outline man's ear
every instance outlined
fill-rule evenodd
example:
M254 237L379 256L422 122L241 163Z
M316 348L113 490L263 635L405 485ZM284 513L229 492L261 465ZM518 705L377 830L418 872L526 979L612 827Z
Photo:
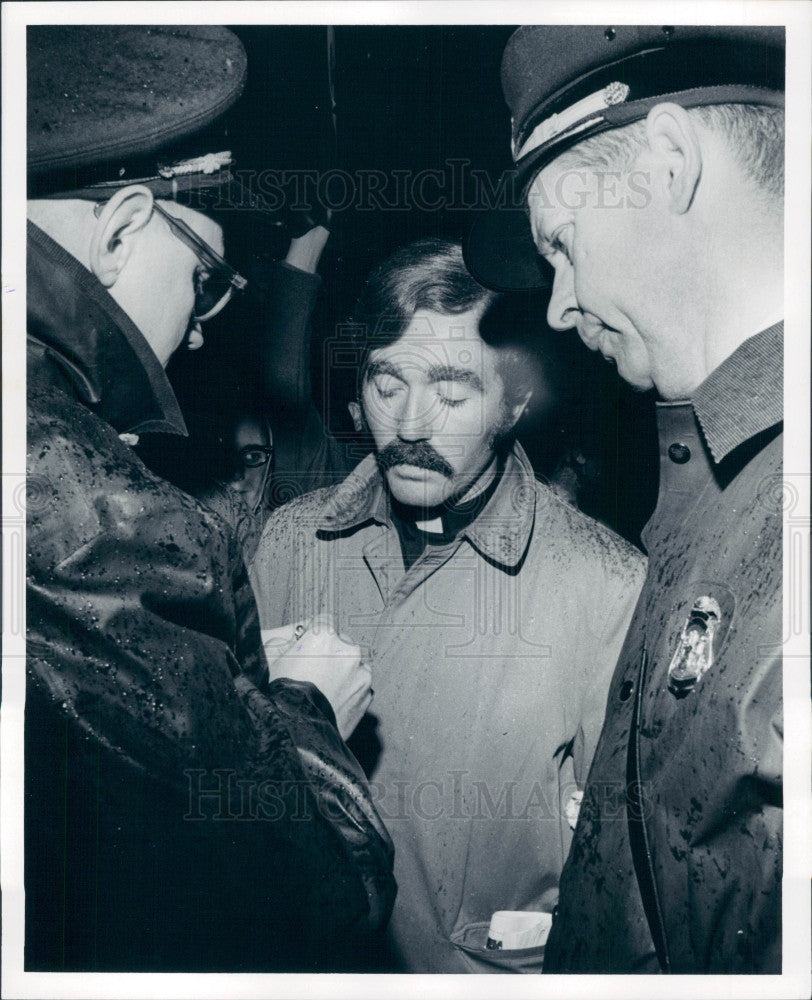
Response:
M690 208L702 171L702 148L693 122L684 108L672 103L660 103L651 109L646 119L646 136L655 161L663 169L660 175L663 185L663 193L670 210L676 214L684 214Z
M350 413L355 431L359 434L365 430L365 422L360 404L356 401L350 401L348 404L348 409Z
M507 414L510 419L509 427L505 430L512 430L523 415L528 406L533 394L533 390L529 389L521 400L517 402L507 409Z
M89 253L91 270L105 288L114 285L131 254L135 240L150 220L153 210L153 195L149 189L140 185L131 185L119 191L102 205L91 241Z

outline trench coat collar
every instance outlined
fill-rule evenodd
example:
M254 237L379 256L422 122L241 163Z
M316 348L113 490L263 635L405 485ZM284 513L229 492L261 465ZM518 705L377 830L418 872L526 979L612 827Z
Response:
M66 375L78 397L118 431L138 434L149 431L186 435L187 431L178 403L162 366L143 335L97 279L81 263L38 227L29 221L27 230L28 276L27 302L29 339L39 344Z
M523 449L517 441L508 455L500 481L490 500L474 522L467 526L461 533L482 555L505 568L515 568L524 556L532 536L536 505L536 485L532 467ZM388 491L374 455L370 453L349 476L332 491L318 525L318 530L332 534L350 531L366 523L373 522L394 529L390 515Z
M749 338L705 379L694 395L691 402L714 461L718 464L734 449L759 433L767 430L783 419L783 321Z

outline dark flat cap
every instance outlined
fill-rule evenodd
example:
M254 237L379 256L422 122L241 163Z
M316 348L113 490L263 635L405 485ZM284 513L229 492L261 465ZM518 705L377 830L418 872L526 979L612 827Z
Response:
M502 61L502 86L511 114L511 150L515 165L511 183L502 189L514 193L511 201L477 220L465 246L466 263L474 276L485 286L502 290L542 287L549 282L537 262L527 219L520 206L529 185L538 172L565 150L596 134L640 120L658 103L666 100L687 107L726 103L740 103L783 106L785 40L783 27L729 26L554 26L532 25L519 28L509 39Z
M32 26L28 28L28 170L37 173L56 168L83 166L152 152L198 131L220 116L240 96L246 77L246 57L241 42L232 32L220 27L67 26Z
M229 200L221 191L233 188L223 115L239 97L246 81L247 59L241 42L229 29L215 26L182 26L65 25L61 26L31 26L27 29L28 133L27 165L30 197L108 198L116 187L136 182L147 184L157 196L179 198L197 190L218 188L218 201Z

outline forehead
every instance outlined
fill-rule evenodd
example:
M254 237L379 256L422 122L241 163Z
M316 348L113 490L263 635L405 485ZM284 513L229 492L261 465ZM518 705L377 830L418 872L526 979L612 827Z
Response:
M372 350L369 356L370 363L386 361L404 373L425 374L429 369L438 365L471 371L484 377L495 373L498 352L483 341L478 330L482 309L478 307L462 313L450 315L424 310L418 310L398 340L390 345Z
M259 444L266 445L269 443L268 438L268 434L263 422L256 418L251 416L245 416L239 419L235 427L235 443L238 448L242 448L249 444Z
M573 217L579 206L583 205L583 194L591 183L591 171L566 166L566 162L554 161L542 169L536 176L528 189L527 198L527 208L532 230L536 239L548 239L556 225Z

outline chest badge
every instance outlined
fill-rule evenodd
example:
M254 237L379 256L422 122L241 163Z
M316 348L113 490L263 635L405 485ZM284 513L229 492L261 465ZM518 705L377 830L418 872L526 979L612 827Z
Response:
M714 655L713 648L714 636L721 622L722 614L720 607L716 600L708 596L702 596L695 601L683 627L676 650L672 658L668 671L668 690L677 698L683 698L691 692L713 663Z

